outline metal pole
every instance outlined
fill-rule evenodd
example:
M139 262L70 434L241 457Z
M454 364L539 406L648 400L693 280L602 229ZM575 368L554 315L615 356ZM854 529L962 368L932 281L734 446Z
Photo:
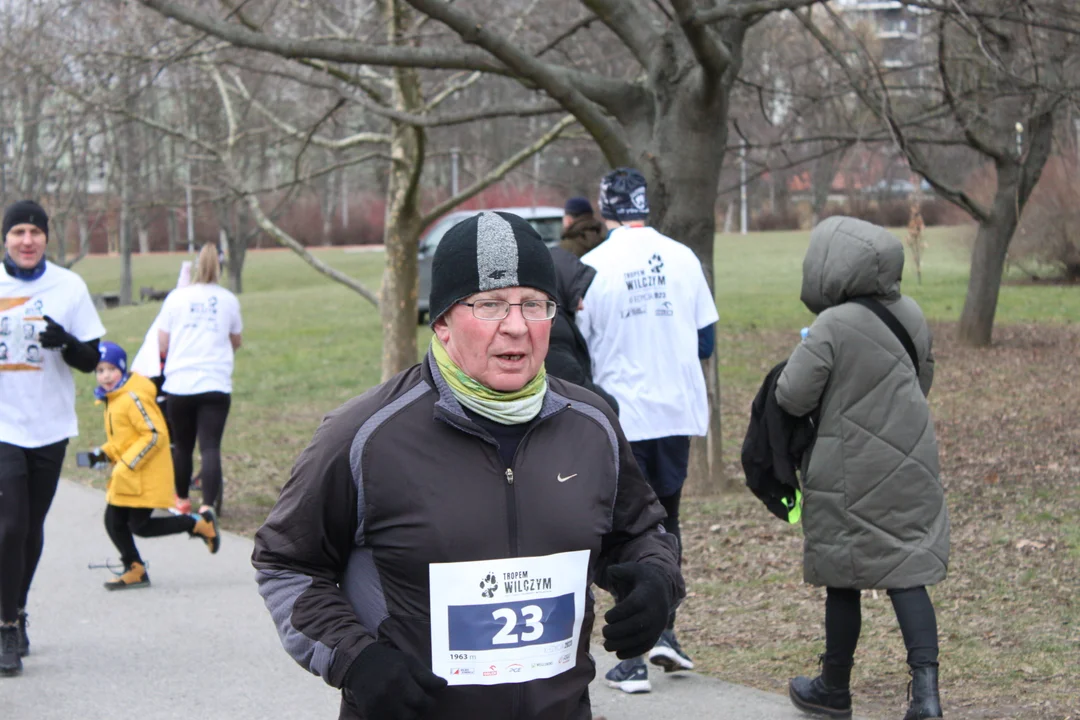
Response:
M194 235L193 212L191 178L191 167L189 162L186 166L187 176L187 181L185 186L187 221L187 237L188 253L194 253Z
M741 234L746 235L748 231L747 183L746 148L746 140L742 137L740 151L740 201L741 205L740 212Z
M459 191L459 158L460 148L454 147L450 149L451 161L451 196L456 196Z

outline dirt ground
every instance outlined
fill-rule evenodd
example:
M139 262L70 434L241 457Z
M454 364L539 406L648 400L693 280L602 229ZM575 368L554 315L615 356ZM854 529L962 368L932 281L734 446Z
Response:
M982 351L955 343L955 325L934 326L937 367L931 398L951 519L952 556L948 580L931 591L937 610L941 643L941 684L946 717L961 719L1028 718L1062 720L1080 718L1080 440L1080 325L997 327L993 347ZM742 496L684 500L684 567L689 594L679 617L679 636L706 673L776 692L786 692L786 679L795 674L814 674L823 644L824 590L802 584L800 532L769 514L747 491ZM864 593L863 628L853 678L856 712L872 718L900 718L906 708L907 672L902 638L885 593ZM762 373L791 349L790 334L751 333L737 340L745 353L760 352ZM754 388L727 388L726 427L744 429ZM729 441L730 472L742 475Z

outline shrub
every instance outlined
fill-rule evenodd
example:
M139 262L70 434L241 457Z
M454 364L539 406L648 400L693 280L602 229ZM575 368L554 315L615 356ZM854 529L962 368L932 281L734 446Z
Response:
M1010 246L1008 258L1010 263L1017 265L1034 277L1047 272L1052 277L1070 282L1080 282L1080 181L1077 177L1077 161L1069 157L1056 156L1049 159L1040 179L1026 207L1019 226Z
M750 220L750 229L754 231L769 231L798 230L801 226L801 221L798 211L793 207L786 207L773 211L766 210L756 213Z

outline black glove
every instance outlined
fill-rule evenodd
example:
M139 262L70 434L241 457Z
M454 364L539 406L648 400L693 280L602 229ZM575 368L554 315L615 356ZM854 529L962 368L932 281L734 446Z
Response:
M608 568L606 578L607 584L619 600L605 615L606 624L603 630L605 650L616 653L618 659L628 659L642 655L652 648L668 624L672 601L668 582L661 570L646 563L622 563Z
M39 341L42 347L46 349L60 349L73 344L79 342L76 338L66 331L63 326L57 323L50 317L46 315L44 319L47 325L45 330L39 333Z
M343 688L351 697L352 703L362 711L363 717L375 720L418 720L429 714L435 704L434 694L448 685L446 680L435 675L419 660L402 652L376 642L368 646L360 653L347 672Z
M103 464L107 464L111 461L106 454L99 448L97 448L89 453L89 457L92 464L91 467Z

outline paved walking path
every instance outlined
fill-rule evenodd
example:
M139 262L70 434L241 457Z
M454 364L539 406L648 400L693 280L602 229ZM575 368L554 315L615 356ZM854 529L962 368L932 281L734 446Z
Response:
M29 602L31 651L21 678L0 678L0 703L4 720L150 720L197 717L203 720L328 719L337 717L338 693L296 666L283 650L252 580L251 541L228 533L217 556L209 556L203 544L181 536L137 540L153 581L152 588L115 593L105 592L100 583L112 576L105 570L89 570L86 564L117 556L102 527L104 494L63 480L46 526L46 547ZM737 718L741 720L794 720L801 717L783 697L690 674L680 677L655 672L651 695L630 696L593 684L594 714L613 720ZM601 675L615 659L600 652Z

